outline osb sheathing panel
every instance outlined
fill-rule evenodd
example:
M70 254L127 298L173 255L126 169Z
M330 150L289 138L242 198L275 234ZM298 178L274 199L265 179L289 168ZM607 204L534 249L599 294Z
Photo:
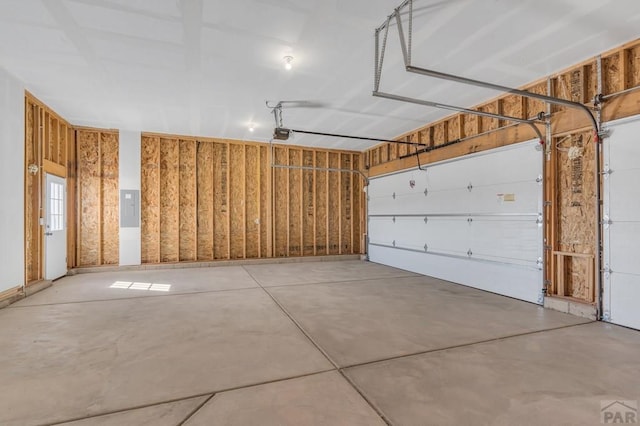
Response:
M197 228L197 256L198 260L212 260L214 257L213 249L214 245L214 206L213 197L214 193L213 148L213 143L209 142L198 141L197 144Z
M119 150L118 135L113 133L100 133L100 147L101 157L100 159L102 204L101 221L101 250L102 258L100 264L108 265L111 264L119 264Z
M179 169L179 145L177 139L160 138L160 257L162 262L175 262L179 260Z
M315 189L314 178L315 172L311 170L302 170L302 224L303 232L302 236L303 246L303 255L308 256L314 255L314 245L315 235L314 231L315 217L315 212L314 189ZM314 151L303 150L303 160L304 167L314 167Z
M584 81L586 85L585 90L585 102L593 100L598 92L598 81L596 68L596 64L594 61L593 63L585 65L584 70L585 74Z
M288 207L289 221L289 256L302 256L302 219L301 215L302 203L302 171L299 169L288 169L289 177L289 203ZM289 149L289 164L293 166L301 166L302 162L301 158L302 154L302 150L298 149Z
M270 238L271 220L270 214L271 208L271 180L270 153L269 148L261 145L259 162L260 172L259 180L260 184L259 194L260 198L260 240L261 238L260 253L260 257L271 257L271 242Z
M141 255L142 263L156 263L160 261L160 147L160 138L154 137L143 136L141 150L141 241L142 251Z
M634 87L640 85L640 46L637 46L630 49L629 50L627 58L628 62L627 68L629 71L628 83L629 87Z
M323 171L317 171L315 180L316 218L316 250L318 255L328 254L328 197L328 176L329 172ZM327 168L328 164L327 159L328 153L324 151L318 151L316 154L316 168Z
M351 241L352 235L351 233L352 229L351 219L352 221L352 189L352 174L349 172L340 172L340 196L341 200L340 223L341 229L340 238L341 242L340 251L341 254L350 254L352 249L352 245ZM352 170L352 165L351 154L340 154L340 168L348 170Z
M220 143L214 143L214 244L214 255L215 259L229 259L229 178L229 148L228 144Z
M329 254L339 254L340 250L340 216L341 212L340 199L340 172L329 172L329 186L328 191L329 213L328 215L329 219L328 229L329 241ZM329 152L329 168L340 168L340 153Z
M179 261L192 261L196 260L197 244L197 226L196 219L197 215L196 182L196 175L197 165L196 160L197 142L189 140L179 140Z
M229 144L229 160L230 168L229 181L230 189L229 193L230 217L229 215L230 223L229 235L230 241L230 258L235 259L244 258L245 236L244 232L245 226L245 192L244 188L245 182L245 172L244 146L236 144Z
M261 257L261 230L260 191L261 187L260 174L260 146L244 146L245 152L245 174L244 178L246 210L246 214L244 226L246 234L245 258L256 258Z
M461 124L460 120L462 119L462 115L457 115L447 121L447 128L448 132L446 137L447 141L452 141L464 137L461 133Z
M520 118L526 118L524 112L524 108L525 104L521 96L513 95L509 95L502 99L502 110L503 114L508 116ZM510 121L506 124L512 124Z
M541 112L546 112L546 104L542 101L531 98L526 98L526 107L528 114L529 118L534 116ZM533 86L526 88L527 91L538 94L547 95L547 82L545 81L537 84Z
M558 251L587 254L594 254L596 213L594 141L590 133L582 133L555 139L557 144L558 168L557 174L558 184L557 192L558 214ZM585 294L581 293L585 290L587 277L586 263L575 262L573 272L567 285L571 290L573 297L585 298ZM572 147L581 151L581 156L573 161L569 157L569 149Z
M289 202L288 197L289 190L288 179L288 169L276 168L273 171L273 189L274 205L273 209L274 219L274 244L275 256L279 257L288 255L288 206ZM288 157L287 148L276 148L274 150L275 164L282 165L288 165Z
M620 57L621 53L617 53L602 59L603 80L603 94L610 94L623 90L624 82L620 69L621 62Z
M585 86L586 71L581 67L559 75L554 79L552 80L554 96L563 99L575 102L582 103L586 101ZM556 106L556 110L566 110L568 107L560 106Z
M464 121L464 131L465 135L474 135L479 133L479 129L480 123L479 116L475 115L466 115Z
M488 131L492 130L497 129L499 125L499 121L497 118L481 117L481 131ZM497 102L493 102L486 105L480 108L481 111L495 114L499 114Z
M448 124L445 120L441 122L437 123L433 126L434 129L434 133L433 137L435 145L439 145L447 142L448 132L447 127L448 129Z
M79 221L79 266L86 266L101 265L101 240L102 236L101 227L101 196L102 192L101 177L101 166L99 132L79 131L77 135L78 153L78 171L79 195L78 199L80 216Z

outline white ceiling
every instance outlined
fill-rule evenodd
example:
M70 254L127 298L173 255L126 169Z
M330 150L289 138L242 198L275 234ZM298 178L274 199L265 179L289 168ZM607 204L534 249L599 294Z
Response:
M24 81L28 89L74 124L179 134L269 141L274 121L264 101L302 100L320 103L320 108L284 108L284 127L374 137L391 138L449 114L444 111L372 97L374 31L401 1L397 0L0 0L0 65ZM511 86L520 86L640 36L640 2L636 0L415 0L413 64ZM404 73L396 27L391 28L380 90L467 107L497 95L493 92ZM364 149L374 143L297 134L292 143L349 149ZM295 56L293 71L284 70L282 58L286 55ZM250 121L257 125L254 134L247 131Z

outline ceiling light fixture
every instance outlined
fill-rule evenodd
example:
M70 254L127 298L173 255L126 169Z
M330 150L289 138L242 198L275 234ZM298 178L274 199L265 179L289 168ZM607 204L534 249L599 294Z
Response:
M255 126L252 122L252 124L250 124L248 128L249 132L254 132L255 128Z
M285 70L291 70L292 68L292 62L294 58L291 56L284 56L283 58Z

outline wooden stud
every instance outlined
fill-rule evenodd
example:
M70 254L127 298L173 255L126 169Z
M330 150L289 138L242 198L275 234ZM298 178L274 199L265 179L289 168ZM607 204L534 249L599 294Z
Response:
M286 186L287 190L286 193L286 256L289 257L290 255L290 224L291 220L290 199L290 169L285 169L286 175ZM285 157L288 165L290 165L290 150L288 146L285 150L286 154Z
M350 194L350 254L354 254L354 207L353 190L355 179L354 180L355 174L351 174L349 190ZM354 170L354 154L346 154L350 156L350 160L351 170Z
M231 259L231 207L230 178L231 150L229 144L226 144L225 148L226 152L226 204L227 208L226 213L226 226L227 246L227 259Z
M317 202L316 179L316 175L317 171L316 168L318 168L317 163L317 150L313 150L313 164L314 168L313 173L313 184L312 191L313 207L314 205L313 212L313 255L316 256L317 254L317 222L318 218L317 211Z
M304 195L305 191L304 182L304 172L301 168L299 171L299 186L300 196L299 194L300 201L299 216L300 214L299 227L300 238L299 245L300 247L299 252L300 256L304 256L304 224L305 220L304 207L305 209L304 200ZM301 166L304 166L304 149L300 149L300 160L299 162Z
M630 78L629 79L630 69L630 63L629 59L630 57L630 53L629 49L621 49L619 56L620 60L618 68L619 68L619 79L621 86L621 91L629 88L629 84Z
M329 179L330 181L330 173L327 169L325 172L325 200L326 198L325 205L326 213L325 211L326 225L325 223L326 229L325 233L326 235L326 242L325 246L326 250L326 255L330 255L330 201L329 203L331 191L330 190ZM329 168L330 166L330 155L328 151L326 154L326 167Z
M243 144L242 149L242 191L243 213L242 227L243 243L243 259L247 259L247 202L246 167L246 152L247 146Z

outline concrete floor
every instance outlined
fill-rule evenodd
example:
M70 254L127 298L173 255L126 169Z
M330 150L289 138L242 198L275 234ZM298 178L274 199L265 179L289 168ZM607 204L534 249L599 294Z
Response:
M523 302L372 263L356 261L333 261L85 274L64 278L45 290L0 311L0 425L68 424L73 425L341 425L576 424L599 424L601 400L640 400L640 332L605 324L595 323Z

